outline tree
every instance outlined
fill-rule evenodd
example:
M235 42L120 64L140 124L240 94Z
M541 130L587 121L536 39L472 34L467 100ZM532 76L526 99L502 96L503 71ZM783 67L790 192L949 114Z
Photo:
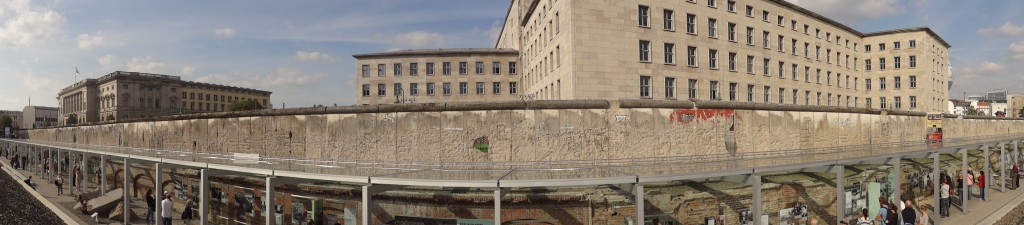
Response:
M117 119L111 114L109 115L107 115L106 120L109 121L114 121Z
M229 106L229 111L235 111L254 110L258 110L263 109L263 107L257 100L253 99L246 99L242 100L236 101Z
M5 114L1 115L0 116L0 129L1 131L3 127L11 127L13 130L13 120L9 115Z
M66 119L66 125L74 125L78 123L77 117L76 114L70 114Z

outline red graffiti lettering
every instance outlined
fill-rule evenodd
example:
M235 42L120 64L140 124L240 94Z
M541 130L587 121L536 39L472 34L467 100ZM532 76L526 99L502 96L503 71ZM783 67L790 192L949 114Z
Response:
M733 109L678 109L673 111L670 115L670 122L675 123L687 123L695 121L703 121L711 119L717 117L732 117L736 114Z

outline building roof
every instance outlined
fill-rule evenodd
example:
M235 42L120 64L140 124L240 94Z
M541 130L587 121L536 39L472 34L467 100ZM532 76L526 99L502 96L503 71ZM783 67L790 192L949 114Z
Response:
M27 109L31 108L39 110L59 110L59 108L55 107L37 106L27 106L23 109ZM24 111L26 110L22 110Z
M492 54L503 55L518 56L519 51L514 49L494 48L444 48L440 49L428 49L406 50L402 50L376 53L358 54L352 56L358 59L363 58L384 57L407 56L429 56L452 55L475 55Z
M868 37L882 35L901 33L907 33L923 31L934 37L947 48L952 46L933 31L927 27L918 27L897 29L882 31L867 33L863 33L843 24L804 8L796 5L785 0L766 0L768 1L804 14L838 28L862 37ZM524 26L532 11L539 1L534 0L531 4L530 8L526 14L522 15L524 18L519 25ZM514 0L510 0L510 5L506 17L510 14L513 7ZM504 26L503 24L502 32L504 32ZM495 45L497 45L497 39Z

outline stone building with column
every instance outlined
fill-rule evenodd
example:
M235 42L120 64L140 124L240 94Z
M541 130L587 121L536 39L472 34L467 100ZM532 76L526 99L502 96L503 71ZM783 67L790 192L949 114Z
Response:
M142 118L184 114L228 111L228 107L233 103L240 100L255 100L265 108L273 108L270 99L271 92L253 89L181 80L178 76L134 72L116 71L96 79L87 79L62 89L57 98L60 105L60 117L62 122L74 114L78 123L89 123L134 118Z

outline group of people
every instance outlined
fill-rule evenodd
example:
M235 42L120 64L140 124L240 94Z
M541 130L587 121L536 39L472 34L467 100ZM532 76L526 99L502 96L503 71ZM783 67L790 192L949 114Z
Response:
M162 200L159 202L161 209L159 215L161 219L161 225L171 225L174 214L173 208L174 206L170 193L166 191L160 196ZM156 208L157 200L154 195L152 188L146 192L146 198L148 209L147 208L146 220L147 224L155 224L154 220ZM190 225L193 218L193 207L194 203L190 198L186 202L183 210L179 217L186 225Z
M856 219L856 225L873 225L877 224L884 225L926 225L930 224L926 208L923 204L915 208L915 206L912 199L905 199L898 205L894 204L886 199L884 196L879 198L880 207L878 212L872 219L867 208L862 209L862 215Z

